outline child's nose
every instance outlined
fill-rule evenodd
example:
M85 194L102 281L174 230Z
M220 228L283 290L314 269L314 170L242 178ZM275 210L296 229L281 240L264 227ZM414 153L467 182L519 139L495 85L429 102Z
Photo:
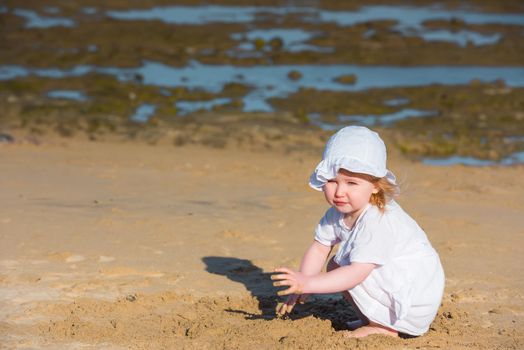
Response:
M338 197L344 196L346 193L346 189L342 186L337 186L337 188L335 194Z

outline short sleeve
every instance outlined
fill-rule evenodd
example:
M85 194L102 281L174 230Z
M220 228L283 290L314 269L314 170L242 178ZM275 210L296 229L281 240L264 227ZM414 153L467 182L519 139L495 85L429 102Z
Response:
M371 263L381 265L386 264L394 254L395 242L394 231L390 229L388 225L383 222L371 225L365 225L360 232L358 232L349 255L350 262Z
M323 245L328 246L333 246L338 243L340 239L337 232L337 226L339 219L338 213L334 208L330 208L325 214L320 221L315 230L315 240Z

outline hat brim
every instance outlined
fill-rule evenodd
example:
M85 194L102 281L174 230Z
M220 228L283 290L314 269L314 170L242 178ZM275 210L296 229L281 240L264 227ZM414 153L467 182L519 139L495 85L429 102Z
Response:
M327 174L317 169L311 174L309 181L309 186L314 189L318 191L323 191L323 186L330 180L336 177L336 175L338 172L339 168L336 172L334 176L326 176ZM396 177L393 172L387 169L385 176L378 176L371 174L366 173L368 172L359 172L366 174L378 177L384 177L393 185L397 186ZM342 167L341 167L341 168L346 169Z

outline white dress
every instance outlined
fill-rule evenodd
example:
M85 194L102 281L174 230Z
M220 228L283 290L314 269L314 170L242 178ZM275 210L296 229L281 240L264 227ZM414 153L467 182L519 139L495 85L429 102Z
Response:
M364 281L349 291L355 303L363 314L372 321L401 332L413 335L420 335L426 332L434 318L440 305L444 288L445 276L438 255L429 242L425 233L411 217L393 200L387 204L383 214L376 206L369 204L365 210L359 217L351 230L343 222L343 215L334 208L330 208L321 220L316 230L315 239L323 245L332 246L339 243L339 248L333 260L341 266L348 265L353 262L372 263L378 265Z

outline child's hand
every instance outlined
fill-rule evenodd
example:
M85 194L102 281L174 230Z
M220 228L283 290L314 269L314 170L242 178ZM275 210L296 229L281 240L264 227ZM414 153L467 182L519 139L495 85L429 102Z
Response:
M285 303L284 303L278 307L276 312L278 316L283 316L292 311L296 303L303 304L306 300L308 296L308 294L304 294L298 295L299 294L294 294L289 296Z
M287 268L278 268L274 271L282 273L280 274L271 276L271 280L278 280L272 284L275 286L289 286L289 288L278 292L277 295L303 294L305 284L306 284L307 278L308 277L299 272L297 272Z

